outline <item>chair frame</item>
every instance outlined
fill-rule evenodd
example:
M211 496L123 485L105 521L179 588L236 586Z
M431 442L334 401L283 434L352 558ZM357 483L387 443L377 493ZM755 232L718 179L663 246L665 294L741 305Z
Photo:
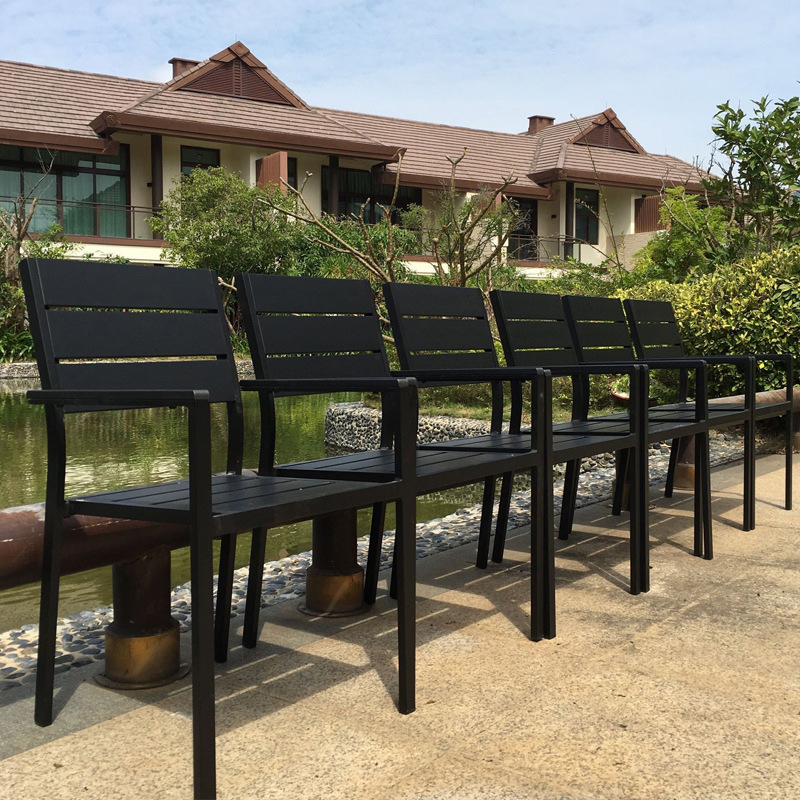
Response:
M329 374L336 369L350 375L387 379L391 375L372 289L367 281L272 275L239 274L235 280L256 376L262 380L289 374L300 377L316 373ZM510 470L534 470L548 461L550 447L548 386L550 380L543 369L524 376L534 382L535 405L542 410L542 425L528 433L526 444L517 451L501 453L479 452L461 454L433 449L417 450L415 483L417 496L479 481L493 482L495 476ZM287 464L275 464L262 459L259 473L298 477L332 476L340 480L383 480L387 477L381 466L394 448L394 410L384 397L382 404L381 441L377 450ZM550 570L540 534L553 511L544 501L535 514L531 525L533 570L532 593L531 637L535 642L547 635L551 605L545 594L541 576ZM365 582L365 601L375 602L386 503L377 503L373 508ZM275 440L275 392L260 392L264 443ZM255 567L260 563L255 545L251 556ZM270 334L285 329L280 338ZM226 600L220 599L218 616Z
M413 381L391 378L364 380L319 379L251 382L247 389L292 391L379 390L396 394L395 476L384 482L326 482L241 475L243 430L241 398L216 274L205 271L26 258L20 266L43 389L28 393L30 403L44 404L48 443L47 480L35 714L36 724L46 726L53 722L54 662L63 519L76 513L187 524L190 532L193 673L192 678L194 793L197 798L216 797L213 584L212 539L230 539L241 530L272 527L342 510L391 501L398 502L398 611L399 711L406 714L414 710L415 458L416 388ZM188 409L189 479L154 485L160 496L148 495L149 487L68 498L65 492L67 448L64 418L66 413L158 407ZM228 473L212 476L210 404L224 402L228 411ZM248 497L215 502L215 494L239 491ZM139 308L143 313L120 313Z

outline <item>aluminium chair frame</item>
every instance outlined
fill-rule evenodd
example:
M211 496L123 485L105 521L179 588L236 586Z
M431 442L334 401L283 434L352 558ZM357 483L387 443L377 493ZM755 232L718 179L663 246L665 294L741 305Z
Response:
M52 724L54 672L63 519L76 513L187 524L190 531L193 675L192 679L194 791L197 798L216 797L212 541L246 529L270 527L376 502L399 501L399 570L398 643L400 675L399 708L405 714L414 710L414 426L416 415L416 388L411 381L385 379L379 388L397 393L397 418L401 427L396 454L396 479L380 483L319 481L241 476L242 407L227 327L215 273L162 267L116 266L87 262L25 259L20 266L43 389L28 393L30 402L44 405L48 440L47 482L35 715L40 726ZM189 479L68 499L65 492L67 450L64 413L155 407L188 409ZM229 414L228 473L213 476L211 464L211 403L225 402ZM270 382L269 388L300 391L330 389L330 380ZM364 382L352 380L344 388L361 389Z

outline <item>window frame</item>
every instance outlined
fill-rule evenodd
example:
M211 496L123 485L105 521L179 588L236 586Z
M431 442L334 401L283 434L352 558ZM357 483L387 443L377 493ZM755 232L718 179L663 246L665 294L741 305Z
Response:
M11 159L0 156L0 168L11 168L19 173L19 196L25 196L25 174L39 170L44 171L44 166L51 157L54 163L47 173L54 177L56 182L55 206L56 210L56 223L64 229L64 216L65 202L69 208L80 204L76 201L64 200L63 189L63 179L65 175L84 174L92 174L92 201L85 204L91 206L93 212L92 233L72 233L64 230L65 235L84 237L90 236L101 237L101 221L100 210L101 206L113 207L118 204L97 202L97 175L125 179L125 203L117 206L125 211L125 237L107 237L110 238L131 238L131 219L128 211L131 206L131 173L130 146L126 143L119 143L120 151L125 153L124 168L116 169L104 168L99 160L103 154L77 151L27 147L22 145L4 145L8 147L15 147L19 152L19 159ZM67 165L55 163L58 155L62 153L74 153L86 160L91 159L91 166ZM26 155L36 153L35 157L27 158ZM54 202L47 200L43 203Z
M586 244L595 245L599 244L599 218L600 202L598 189L581 188L575 187L575 193L574 236L576 240ZM594 195L591 200L578 196L582 193ZM579 232L579 224L581 227Z
M180 145L180 158L181 176L188 176L196 169L208 169L221 166L220 148L197 147L186 145ZM199 151L216 154L216 164L207 164L199 163L193 160L184 158L184 152L188 150L193 151ZM186 169L190 170L188 172L184 171Z

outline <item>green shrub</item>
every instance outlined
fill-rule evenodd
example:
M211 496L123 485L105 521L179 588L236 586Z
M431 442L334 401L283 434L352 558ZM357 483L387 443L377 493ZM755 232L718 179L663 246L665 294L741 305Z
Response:
M655 281L635 289L619 292L618 296L672 301L688 353L699 354L791 353L796 359L800 353L800 246L796 246L775 250L756 259L722 266L691 284L673 284L666 281ZM743 378L735 367L716 367L710 377L712 390L725 394L737 394L743 391ZM785 375L782 367L771 362L759 362L759 389L777 389L785 385Z

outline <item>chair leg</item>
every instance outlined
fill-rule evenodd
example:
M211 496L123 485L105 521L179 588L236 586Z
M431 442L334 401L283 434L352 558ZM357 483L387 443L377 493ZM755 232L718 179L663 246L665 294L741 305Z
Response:
M625 484L629 482L630 475L629 450L622 450L616 452L616 478L614 495L612 501L612 515L620 517L623 504ZM634 492L631 485L631 493Z
M242 642L244 647L251 648L256 647L258 640L258 626L260 607L267 532L266 528L257 528L252 532L251 552L245 610L245 616Z
M572 530L578 487L578 482L581 460L575 460L567 463L566 467L558 536L562 540L567 540Z
M34 718L37 725L43 727L49 726L53 720L53 700L56 644L56 630L57 626L63 520L57 513L46 514L42 565L39 628Z
M512 490L513 490L513 473L507 473L502 476L501 489L492 555L492 561L496 563L502 563L503 559L507 532Z
M215 659L219 664L227 661L228 654L233 582L237 537L236 535L223 536L220 542L220 553L216 608L214 620L214 647Z
M538 489L539 495L536 506L542 528L543 588L543 636L547 639L555 638L556 634L555 558L555 553L553 532L554 522L553 491L553 478L552 463L548 460L538 471Z
M409 714L415 710L416 578L416 498L411 496L402 498L397 502L396 554L398 593L398 651L399 673L399 698L398 707L401 714Z
M703 435L702 447L703 477L702 505L703 517L703 557L708 560L713 559L713 546L711 502L710 462L709 437L707 433Z
M213 620L213 550L210 532L192 528L190 555L191 561L192 643L192 709L193 739L194 793L195 798L216 798L215 739L214 643Z
M484 488L478 545L476 562L476 566L481 569L485 569L488 565L488 560L491 532L496 480L494 476L486 479L484 483Z
M793 449L792 420L792 411L786 413L785 432L785 451L786 455L785 470L785 507L788 511L792 509L792 483Z
M695 462L693 508L693 528L694 540L693 555L703 557L703 496L705 483L703 477L704 466L703 451L703 434L697 434L695 440Z
M671 441L669 462L664 495L667 498L671 498L673 495L675 474L680 447L681 440L676 438Z
M755 481L755 426L753 421L746 421L744 427L744 476L743 499L743 531L753 531L755 513L754 509L755 491L754 485Z
M397 528L396 526L395 537L393 548L392 563L390 575L389 595L391 599L396 600L398 599L398 583L397 566L399 554L399 546ZM399 512L399 508L396 504L396 516Z
M381 560L386 507L385 503L375 503L372 508L372 516L367 560L365 572L364 595L364 602L369 605L375 604L376 599L378 578Z
M546 549L545 544L545 523L542 502L539 468L534 468L531 472L531 498L530 503L531 535L531 637L532 641L540 641L544 636L546 614L545 589L546 585L545 572ZM552 539L552 530L549 535Z

